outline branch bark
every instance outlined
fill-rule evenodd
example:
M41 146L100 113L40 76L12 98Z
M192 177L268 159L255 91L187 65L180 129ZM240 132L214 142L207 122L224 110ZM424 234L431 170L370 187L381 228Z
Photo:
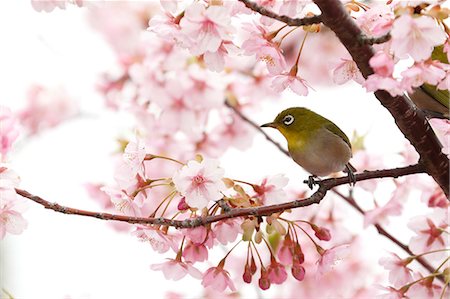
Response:
M392 97L387 91L379 90L374 93L380 102L392 115L399 129L414 147L420 156L420 160L423 164L427 173L430 174L443 190L447 197L449 196L449 161L446 155L442 153L442 146L436 136L429 124L423 112L415 107L405 96ZM352 19L342 4L339 0L313 0L322 12L321 17L323 24L330 28L335 33L342 43L347 49L361 71L365 78L374 73L369 64L369 59L373 56L374 52L373 48L367 44L358 42L364 36L361 30Z
M96 218L104 220L113 220L126 222L136 224L152 224L170 226L178 228L192 228L205 225L226 219L247 216L265 216L291 209L317 204L323 199L328 191L337 186L349 183L349 178L345 175L344 177L327 179L317 182L319 186L318 190L312 195L305 199L292 201L287 203L273 205L248 208L241 208L231 209L225 213L203 217L199 217L183 220L176 220L165 218L152 218L136 217L89 211L62 206L56 203L52 203L38 196L32 194L25 190L19 189L15 189L18 194L35 202L47 208L63 214L71 214ZM398 168L372 171L363 172L355 175L355 182L371 179L391 177L394 178L401 176L425 172L421 164L416 164L410 166Z
M321 23L321 16L314 16L302 18L293 18L283 15L279 15L253 2L248 0L238 0L241 2L248 8L262 15L275 19L284 23L290 26L300 26L316 24Z

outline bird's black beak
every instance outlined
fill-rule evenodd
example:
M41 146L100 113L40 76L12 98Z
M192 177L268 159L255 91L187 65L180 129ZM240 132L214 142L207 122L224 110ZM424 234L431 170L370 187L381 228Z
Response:
M260 126L261 127L268 127L277 128L277 127L276 123L270 122L272 123L267 123Z

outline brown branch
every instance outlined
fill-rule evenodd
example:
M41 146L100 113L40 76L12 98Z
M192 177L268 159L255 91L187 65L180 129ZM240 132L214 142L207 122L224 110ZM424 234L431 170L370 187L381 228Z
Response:
M254 128L265 137L268 141L274 145L283 153L287 156L290 157L290 155L288 151L282 146L271 138L260 126L251 120L246 116L235 106L231 104L230 104L228 100L225 100L225 105L236 113L237 116Z
M303 18L293 18L283 15L279 15L255 3L251 1L245 0L238 0L241 2L249 9L267 17L280 21L290 26L300 26L316 24L321 23L321 17L316 15L316 16L307 17Z
M378 224L374 224L374 226L377 230L379 234L387 238L398 246L403 250L410 256L416 255L410 250L408 246L399 241L399 240L389 233L381 226ZM335 194L342 198L344 200L363 215L365 215L365 211L360 207L352 197L348 197L336 190L333 190ZM431 273L435 273L435 268L430 265L423 257L418 257L414 259ZM437 277L444 283L443 277L439 276Z
M175 220L164 218L152 218L136 217L89 211L62 206L56 203L52 203L38 196L32 194L24 190L16 189L17 194L34 201L48 209L61 213L78 215L96 218L104 220L113 220L131 223L152 224L171 226L179 228L191 228L200 226L231 218L246 216L265 216L291 209L317 204L323 199L328 191L337 186L349 183L349 178L345 175L344 177L327 179L317 182L319 186L318 190L308 198L305 199L292 201L287 203L249 208L240 208L232 209L227 212L222 214L203 217L198 217L185 220ZM416 164L410 166L399 168L371 171L360 173L355 175L355 182L371 179L391 177L395 178L401 176L425 172L421 164Z

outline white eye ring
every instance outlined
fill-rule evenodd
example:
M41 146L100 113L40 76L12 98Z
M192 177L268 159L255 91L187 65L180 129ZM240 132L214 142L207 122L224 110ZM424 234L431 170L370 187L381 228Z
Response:
M295 120L293 116L291 115L286 115L283 119L283 123L286 125L291 125L294 121Z

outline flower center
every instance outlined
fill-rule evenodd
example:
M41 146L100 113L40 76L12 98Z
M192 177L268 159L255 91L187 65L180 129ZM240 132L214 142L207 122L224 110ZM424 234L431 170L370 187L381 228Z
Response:
M197 176L193 177L193 183L196 185L201 185L206 181L204 177L201 175L195 175Z

